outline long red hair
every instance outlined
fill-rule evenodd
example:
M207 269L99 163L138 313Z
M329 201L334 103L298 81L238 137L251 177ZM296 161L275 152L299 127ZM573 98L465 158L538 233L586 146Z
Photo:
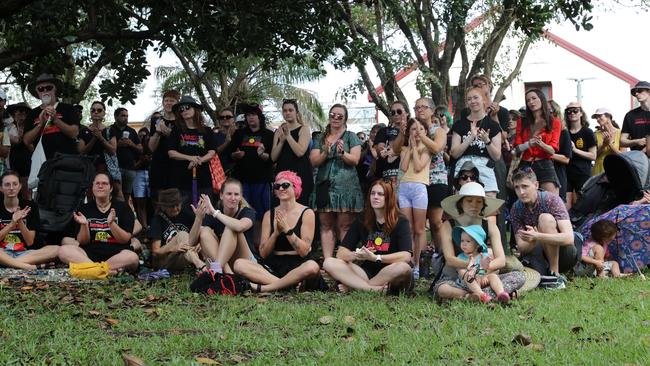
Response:
M396 196L392 184L380 179L373 182L370 186L366 200L365 206L364 225L369 231L374 231L376 223L376 217L375 212L370 203L370 195L373 187L378 185L382 187L384 192L384 215L385 223L383 227L384 233L389 234L393 231L397 224L398 218L398 208Z

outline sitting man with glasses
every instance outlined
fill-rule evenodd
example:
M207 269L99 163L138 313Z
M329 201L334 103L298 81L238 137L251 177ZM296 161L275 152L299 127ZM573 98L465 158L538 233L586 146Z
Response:
M628 147L632 150L645 150L647 136L650 132L650 82L644 81L639 81L631 90L631 94L636 98L640 105L636 108L631 110L625 115L621 132L620 143L620 147Z
M542 276L541 287L552 289L562 289L566 287L566 278L560 274L571 270L580 259L583 240L580 234L573 230L568 212L561 198L556 194L540 191L536 175L531 168L526 167L517 171L512 178L514 189L518 199L511 208L512 227L521 261L525 265L538 271Z
M78 114L73 106L69 104L58 102L57 97L63 86L63 82L59 79L50 74L42 74L33 82L29 84L28 89L33 96L41 101L41 105L30 111L25 122L23 139L26 146L32 145L36 147L42 136L42 146L46 159L51 159L57 152L69 154L78 154L76 139L79 133L80 125Z

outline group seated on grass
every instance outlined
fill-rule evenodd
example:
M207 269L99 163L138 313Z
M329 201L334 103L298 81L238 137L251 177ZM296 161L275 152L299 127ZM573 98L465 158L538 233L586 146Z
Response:
M177 271L192 267L198 273L208 270L221 273L235 273L249 280L253 292L271 292L286 289L314 290L322 288L321 267L317 261L313 240L316 234L315 212L297 201L303 191L300 177L292 171L284 171L277 174L272 188L280 204L263 215L259 248L255 246L253 238L255 213L242 198L242 183L233 179L225 180L217 202L213 203L207 195L202 195L195 206L184 208L180 191L176 188L160 190L150 231L152 261L154 268ZM0 211L1 265L28 270L51 267L57 259L62 263L106 262L110 274L136 273L140 259L132 245L134 227L139 226L131 208L122 201L112 199L113 183L109 173L96 173L92 183L92 198L73 214L73 220L60 245L41 245L40 249L29 249L36 243L39 226L38 208L17 198L22 187L16 174L9 171L2 176L3 207ZM497 301L507 303L526 282L524 272L517 270L499 274L506 264L506 257L495 215L504 201L487 196L481 183L467 182L461 186L457 194L445 198L441 204L446 216L439 234L443 268L432 287L434 297L441 299L467 298L483 302ZM592 226L592 237L583 244L581 236L574 232L565 206L556 194L541 192L533 169L524 168L514 174L512 181L518 199L511 208L512 224L521 262L543 275L558 279L547 288L564 288L566 279L562 274L575 269L577 274L621 275L618 263L604 260L605 248L617 233L616 224L602 220ZM336 289L342 292L357 290L397 293L414 288L412 265L412 233L407 219L399 213L395 191L391 183L379 180L370 185L363 213L356 218L339 246L335 256L324 260L322 268L336 283Z

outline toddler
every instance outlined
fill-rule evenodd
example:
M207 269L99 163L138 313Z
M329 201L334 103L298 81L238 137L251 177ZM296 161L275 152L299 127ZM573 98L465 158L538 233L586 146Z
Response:
M467 269L458 269L459 279L461 285L465 285L473 295L477 296L481 302L486 303L490 302L493 298L488 294L481 289L489 286L497 296L497 301L505 303L509 302L510 298L509 294L505 292L502 282L496 273L492 272L488 272L488 268L490 260L486 243L486 231L479 225L464 226L466 227L456 226L452 232L452 237L455 243L458 243L462 252L456 257L468 262Z

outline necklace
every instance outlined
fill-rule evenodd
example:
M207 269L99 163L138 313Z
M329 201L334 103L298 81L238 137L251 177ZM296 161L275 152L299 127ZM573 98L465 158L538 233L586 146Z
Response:
M109 200L107 203L107 204L102 205L98 202L96 200L96 205L99 211L103 213L105 213L109 209L111 205L111 201Z

